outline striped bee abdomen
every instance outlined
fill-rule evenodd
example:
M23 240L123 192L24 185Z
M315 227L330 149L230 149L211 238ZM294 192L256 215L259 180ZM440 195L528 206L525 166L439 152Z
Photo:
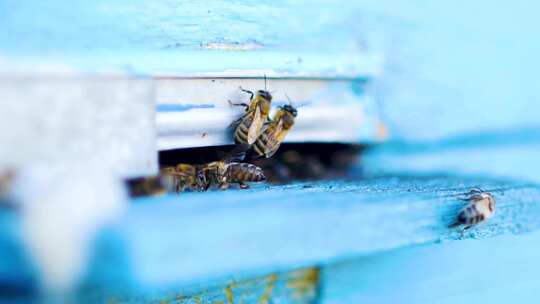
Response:
M252 147L253 151L260 157L264 157L267 149L268 141L268 136L266 132L260 135L257 140Z
M229 165L227 172L229 182L237 183L238 182L257 182L267 180L262 169L254 165L246 163L233 163Z
M457 223L457 224L472 225L477 224L485 220L485 215L478 211L476 204L473 203L460 212L458 216Z
M237 127L234 134L234 138L236 143L241 144L247 144L248 142L248 135L249 129L252 123L253 119L251 114L247 114L241 121Z

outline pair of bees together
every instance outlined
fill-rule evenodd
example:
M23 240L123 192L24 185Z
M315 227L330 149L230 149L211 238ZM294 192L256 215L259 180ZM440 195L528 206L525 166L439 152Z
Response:
M258 182L267 180L261 168L251 164L238 162L245 158L246 153L250 152L250 158L270 158L275 154L287 134L293 127L297 114L297 110L291 104L279 107L272 120L269 116L273 96L266 90L260 90L255 93L239 88L244 92L250 94L250 104L240 103L236 104L229 101L232 106L245 106L245 113L230 125L234 130L234 140L237 145L224 160L217 161L202 165L180 164L175 167L166 167L161 170L161 175L168 191L177 193L189 189L196 191L205 191L213 185L217 185L222 189L226 189L234 182L244 189L249 187L245 182Z
M161 179L167 191L179 193L189 189L195 191L207 191L211 186L216 185L221 189L227 189L231 183L237 183L244 189L249 187L245 182L260 182L266 180L264 173L261 168L251 164L234 162L216 161L204 165L180 164L174 167L166 167L161 169Z
M496 203L494 196L490 193L486 192L479 188L472 188L462 200L469 202L469 204L459 212L456 221L449 227L456 227L460 226L464 227L462 232L467 229L475 225L486 221L494 215Z
M255 95L253 92L240 88L240 90L251 95L249 104L228 102L234 106L241 106L245 107L245 114L230 125L234 128L234 139L237 147L234 151L238 153L252 152L250 158L271 158L276 152L288 133L294 125L297 114L297 110L292 104L280 106L272 119L269 118L271 106L272 98L271 94L265 90L258 90Z

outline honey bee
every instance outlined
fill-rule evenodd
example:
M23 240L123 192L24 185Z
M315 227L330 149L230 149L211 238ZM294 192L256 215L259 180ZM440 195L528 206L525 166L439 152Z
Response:
M167 191L162 182L162 178L159 176L150 176L152 177L147 177L129 180L128 185L129 193L131 197L150 196L164 195Z
M266 124L261 135L257 139L252 147L253 152L257 155L258 158L269 158L273 156L280 146L288 132L292 129L297 115L297 109L290 104L278 108L278 110L271 121Z
M258 182L265 181L266 178L262 169L254 165L246 163L230 162L221 160L209 163L205 165L200 169L203 177L206 191L211 185L218 185L220 189L225 190L233 183L237 183L241 189L246 189L250 187L245 182Z
M8 205L10 189L11 189L13 181L15 177L15 173L12 171L7 171L5 172L0 172L0 206L4 205Z
M188 189L196 191L202 191L206 187L204 178L201 173L197 165L185 164L179 164L174 167L163 167L160 171L161 182L165 188L169 192L175 192L177 193L182 192Z
M466 207L459 212L455 223L454 223L449 227L454 227L458 226L463 225L465 226L464 230L469 228L475 225L486 221L494 215L495 209L495 199L491 193L482 190L478 188L469 190L467 197L463 199L469 202L469 203Z
M267 90L258 90L255 95L253 92L244 89L240 87L240 91L250 94L250 101L249 105L244 103L232 103L229 99L229 103L234 106L245 106L245 113L237 120L230 125L235 128L234 135L235 142L238 144L243 144L252 145L257 139L261 133L263 125L267 122L271 106L272 96Z

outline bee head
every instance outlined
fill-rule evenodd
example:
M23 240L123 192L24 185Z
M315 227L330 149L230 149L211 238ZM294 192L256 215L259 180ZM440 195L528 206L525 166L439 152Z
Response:
M273 100L271 95L268 91L264 90L259 90L258 92L257 90L257 95L269 101Z
M293 116L295 117L297 116L297 112L296 108L291 105L285 105L278 108L289 113Z
M493 212L495 208L495 203L496 205L495 199L491 194L487 193L482 193L482 197L483 195L484 199L487 199L488 201L488 208Z

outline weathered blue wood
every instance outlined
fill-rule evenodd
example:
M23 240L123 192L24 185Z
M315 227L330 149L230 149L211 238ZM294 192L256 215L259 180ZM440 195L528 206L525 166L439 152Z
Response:
M365 73L364 51L373 54L383 54L387 58L377 91L395 137L407 140L430 139L459 135L463 133L517 127L537 126L540 113L535 90L538 85L537 72L540 68L535 51L540 45L535 37L539 22L535 14L539 4L532 0L499 2L494 6L491 1L460 2L446 1L428 4L416 1L318 1L307 4L302 1L262 1L208 2L163 0L159 1L93 1L72 7L59 0L40 1L39 3L4 0L0 2L0 57L24 58L33 70L48 61L76 66L91 71L102 71L106 68L144 73L217 72L232 69L277 70L293 73L301 71L330 71L332 75ZM13 60L0 60L2 69Z
M540 85L538 74L540 66L536 50L540 50L540 40L535 38L540 27L540 20L536 17L540 2L534 0L500 1L479 0L475 1L417 1L401 0L371 1L360 1L362 28L368 28L365 33L367 44L385 55L386 60L384 77L380 78L379 97L392 133L396 139L410 141L431 140L459 136L463 134L535 126L539 126L540 106L537 89Z
M339 303L414 303L418 304L439 303L453 304L458 303L537 303L540 266L537 259L540 255L540 232L536 232L517 236L511 235L482 240L467 240L460 242L446 242L422 246L411 247L373 255L328 266L322 272L322 287L320 303L328 304Z
M327 77L337 76L354 77L370 75L379 71L381 61L379 56L366 53L356 29L349 26L355 21L360 7L347 1L312 3L308 5L301 1L242 1L230 2L164 1L150 2L138 0L131 2L120 1L112 3L100 0L69 7L63 1L51 0L36 3L2 0L0 7L0 57L19 61L34 67L48 64L69 66L88 71L105 71L118 70L134 73L174 75L243 71L244 76L249 76L249 71L257 71L257 77L265 72L270 75L322 76Z
M377 147L370 150L363 156L364 164L363 170L368 174L431 174L435 172L446 174L481 175L510 177L515 179L540 182L540 128L530 128L518 130L509 130L498 132L489 132L477 134L464 135L445 140L411 144L412 143L393 143Z
M302 1L273 1L269 0L257 1L246 0L230 2L212 1L207 2L162 0L150 3L143 0L110 2L101 0L84 3L71 7L58 0L49 0L38 3L24 3L12 0L3 0L0 4L1 19L3 27L1 47L7 50L35 54L39 52L84 52L116 49L125 51L159 49L186 49L217 48L221 45L231 48L244 46L248 48L297 49L309 50L320 47L322 51L356 50L359 42L350 39L355 31L349 27L361 5L343 1L335 2L317 1L308 5Z
M171 290L182 291L181 286L192 286L185 290L201 290L210 282L224 282L234 277L247 278L289 269L323 263L334 263L349 257L369 254L416 244L424 244L456 239L460 237L459 231L447 229L464 203L457 198L471 187L478 186L493 192L498 200L497 215L486 225L475 228L465 233L464 238L483 238L508 233L520 233L540 228L540 189L533 185L501 180L459 177L428 177L422 178L396 177L392 178L375 178L366 181L310 183L274 187L262 186L246 191L188 193L178 196L136 200L124 217L105 230L95 248L96 252L84 285L121 293L167 292ZM15 279L19 276L4 269L0 273ZM8 261L14 258L1 252L0 261Z

